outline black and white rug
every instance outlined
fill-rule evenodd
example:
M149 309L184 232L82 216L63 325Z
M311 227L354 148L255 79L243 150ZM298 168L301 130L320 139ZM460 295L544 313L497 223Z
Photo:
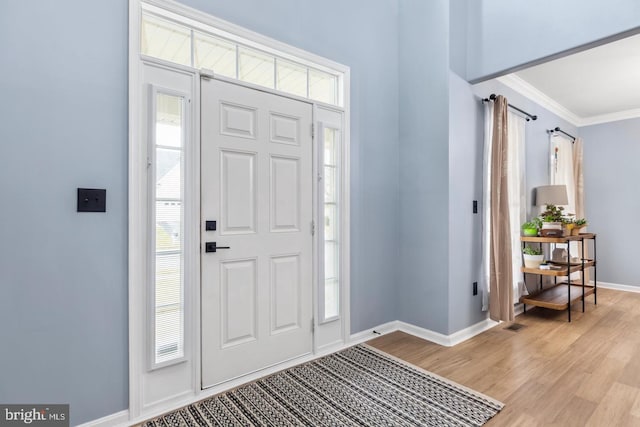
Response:
M500 402L395 358L364 344L360 344L322 358L294 367L186 407L144 423L146 427L191 426L450 426L482 426L505 406Z

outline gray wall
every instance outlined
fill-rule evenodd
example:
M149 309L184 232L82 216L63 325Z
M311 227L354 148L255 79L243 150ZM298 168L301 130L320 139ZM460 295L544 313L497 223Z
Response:
M451 70L466 81L467 69L467 52L468 36L471 22L469 22L469 1L477 1L475 0L449 0L450 6L450 30L450 66Z
M445 0L422 1L418 0L401 0L400 5L400 100L400 193L401 212L400 221L400 269L397 319L442 333L448 333L448 252L449 238L448 234L449 212L448 191L449 61L449 3Z
M71 403L71 421L77 423L128 408L127 231L127 1L29 1L12 0L0 2L0 89L5 101L0 104L0 141L2 164L0 171L0 223L2 240L0 254L0 403ZM107 213L76 213L76 187L107 188Z
M636 0L540 0L536 1L524 0L471 0L469 4L469 15L467 69L467 80L474 81L565 51L573 49L638 27L640 22L640 3Z
M482 262L482 221L483 145L484 117L482 105L469 84L455 73L450 72L449 172L449 320L448 333L452 333L484 320L487 314L481 310L481 292L474 296L472 292L472 282L480 282ZM472 200L478 200L478 215L472 212Z
M584 141L585 214L589 223L588 230L597 233L598 280L616 284L640 286L640 271L636 257L638 242L635 233L636 216L640 213L640 197L638 197L638 184L640 180L640 169L637 164L640 157L640 118L637 118L579 128L579 132Z

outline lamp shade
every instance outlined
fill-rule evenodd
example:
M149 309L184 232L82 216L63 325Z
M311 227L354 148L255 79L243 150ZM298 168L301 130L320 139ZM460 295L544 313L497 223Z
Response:
M536 206L553 205L567 205L568 201L567 190L566 185L549 185L547 186L541 186L536 188Z

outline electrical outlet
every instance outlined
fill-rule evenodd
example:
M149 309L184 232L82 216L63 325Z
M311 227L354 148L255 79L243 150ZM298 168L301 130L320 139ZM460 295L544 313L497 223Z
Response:
M474 296L478 294L478 284L477 282L473 282L473 294Z

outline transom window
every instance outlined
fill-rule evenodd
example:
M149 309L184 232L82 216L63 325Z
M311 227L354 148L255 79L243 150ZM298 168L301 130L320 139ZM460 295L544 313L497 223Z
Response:
M216 74L332 105L342 106L342 97L340 91L343 75L324 71L305 64L292 61L256 47L247 45L216 34L215 27L205 30L188 26L154 14L148 10L142 13L141 32L141 53L146 55L182 65L202 69L212 70Z

